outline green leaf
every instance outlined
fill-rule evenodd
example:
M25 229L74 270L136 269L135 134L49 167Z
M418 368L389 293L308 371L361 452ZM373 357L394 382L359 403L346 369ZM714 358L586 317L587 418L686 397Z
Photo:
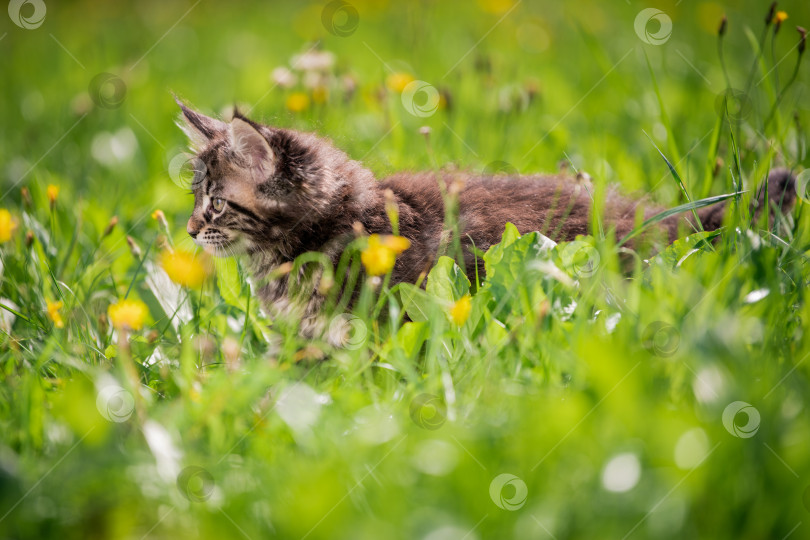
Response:
M511 223L507 222L504 232L502 236L501 242L491 247L484 256L486 276L490 276L493 274L495 265L502 260L504 251L520 237L518 229Z
M509 224L504 235L505 242L490 248L485 257L487 264L487 275L482 290L490 294L492 303L489 307L494 317L498 317L503 310L510 312L516 309L520 310L522 305L545 295L542 288L555 286L548 283L549 274L542 269L542 262L551 260L551 255L556 243L536 231L515 238Z
M508 342L509 334L503 323L496 319L493 319L486 324L485 335L488 350L492 353L500 350Z
M425 291L414 285L407 283L401 283L397 285L402 305L411 320L419 322L428 321L435 307L435 304Z
M242 287L239 273L238 264L235 258L230 257L215 259L215 264L217 276L217 282L220 294L226 303L243 310L247 309L245 303L242 299Z
M452 258L445 256L441 256L436 264L431 270L428 276L426 288L427 293L432 296L446 302L451 303L456 301L469 292L470 286L470 281L461 269Z
M491 247L485 255L487 282L501 282L505 284L519 278L527 269L527 264L532 261L549 257L550 252L557 244L538 232L532 232L522 236L514 236L518 231L512 224L508 224L501 243Z
M677 240L660 253L653 257L652 262L663 264L667 268L673 269L679 266L689 257L696 253L711 250L711 240L720 235L720 230L695 233L683 238Z
M426 338L428 333L428 329L426 323L422 322L407 322L400 328L392 341L410 358L415 358Z

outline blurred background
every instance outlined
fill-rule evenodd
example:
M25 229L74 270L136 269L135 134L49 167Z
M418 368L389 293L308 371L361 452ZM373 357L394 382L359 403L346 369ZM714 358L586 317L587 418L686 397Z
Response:
M318 131L381 176L396 170L426 168L429 158L419 126L430 126L436 162L476 170L502 160L522 172L554 172L563 159L599 178L622 183L628 190L653 191L664 204L679 196L673 182L658 183L666 170L645 132L663 149L676 143L687 174L703 170L708 138L717 116L718 100L727 87L717 52L717 31L723 14L730 20L724 46L732 88L752 94L752 107L765 106L757 99L773 91L771 79L748 81L754 58L751 41L758 39L768 6L765 2L555 2L496 0L465 2L395 2L360 0L323 23L325 3L287 2L62 2L48 6L42 25L29 31L4 20L2 113L4 118L2 154L4 186L48 183L48 175L64 178L65 189L78 199L90 199L122 217L160 200L168 216L187 211L187 200L178 196L167 174L169 161L186 143L174 124L177 112L172 92L206 112L228 117L236 104L264 123ZM798 35L794 27L808 16L805 2L781 2L789 17L773 46L782 82L789 78L794 66ZM409 114L401 105L399 92L413 79L429 82L442 96L437 113L424 117ZM633 26L639 11L653 6L672 21L662 45L643 43ZM806 63L785 102L785 110L807 114ZM326 64L310 71L293 69L294 58L308 51L327 51ZM668 121L664 121L651 72L655 77ZM645 32L660 32L660 21L649 20ZM700 178L694 189L709 191ZM714 188L727 187L721 177Z
M704 337L700 323L681 328L681 355L696 362L696 371L668 364L642 368L626 381L643 357L635 326L615 334L566 320L508 352L488 355L463 340L453 343L453 361L475 361L473 374L432 366L422 374L399 367L382 376L355 365L311 370L296 363L306 352L268 358L257 344L252 372L197 374L205 343L190 339L207 328L191 325L166 346L177 356L162 364L146 331L134 341L132 355L153 358L135 415L129 423L99 416L101 395L132 413L132 397L104 394L106 370L120 353L66 333L3 340L0 412L0 538L158 538L167 537L431 538L807 538L810 504L806 428L807 378L763 411L762 443L751 444L718 421L726 405L750 395L764 396L791 367L763 369L774 350L801 358L797 326L808 316L799 283L795 301L778 300L778 290L738 321L735 314L700 305L701 321L723 327ZM114 215L119 220L97 261L111 269L104 286L120 292L140 267L124 240L128 234L144 247L155 233L154 210L163 210L176 242L185 242L185 223L192 206L184 165L187 142L177 125L176 95L205 113L229 119L234 107L265 124L318 132L382 177L396 171L444 167L486 172L587 171L600 187L610 183L666 206L686 200L657 149L674 164L694 199L756 185L770 166L807 167L806 128L810 119L810 64L798 66L800 26L810 26L810 4L805 0L779 1L781 30L763 35L769 1L552 1L535 0L264 2L195 0L87 1L12 0L0 24L0 177L3 208L33 205L55 242L36 259L40 273L29 278L37 299L57 280L87 291L88 306L100 298L85 276L70 282L63 274L96 261L96 243ZM688 316L679 292L713 286L699 280L733 271L734 264L714 260L678 278L663 274L629 291L630 303L673 320ZM743 266L717 296L731 298L782 280L770 254ZM458 407L436 412L444 427L435 433L411 400L423 390L447 395L449 380L456 383ZM11 258L30 262L19 238L16 255L7 255L4 294L26 313L24 293L28 267L21 263L14 283ZM276 414L267 389L306 378L307 385L290 386ZM374 354L409 346L403 341L374 343ZM87 335L109 331L100 323L76 323ZM741 180L730 171L736 147L744 174ZM234 331L224 314L210 333ZM58 251L61 269L42 263ZM34 221L20 223L44 238ZM697 467L712 454L713 469ZM733 381L738 368L747 382Z

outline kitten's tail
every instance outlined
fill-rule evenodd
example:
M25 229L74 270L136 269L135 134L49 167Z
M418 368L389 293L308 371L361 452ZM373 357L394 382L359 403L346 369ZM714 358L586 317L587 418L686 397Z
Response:
M770 218L772 224L774 207L778 208L783 213L789 213L795 204L797 196L796 191L796 177L789 169L779 168L771 171L768 177L767 190L762 189L757 198L750 204L756 222L768 204L770 208ZM715 230L722 226L728 204L718 204L698 210L698 215L705 231ZM686 219L691 220L691 216L687 215Z

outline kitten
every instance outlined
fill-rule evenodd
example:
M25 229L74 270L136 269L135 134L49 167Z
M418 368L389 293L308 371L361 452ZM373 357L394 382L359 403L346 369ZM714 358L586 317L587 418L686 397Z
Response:
M468 276L484 276L484 262L473 254L472 246L483 252L500 241L506 222L512 222L521 233L540 231L558 242L589 234L592 203L589 187L564 176L478 176L462 173L442 173L441 187L435 173L399 173L378 182L370 171L322 138L306 133L260 125L236 112L230 124L191 110L178 100L182 113L182 127L189 136L204 170L193 179L194 208L186 229L198 245L218 256L248 254L252 275L261 281L279 266L310 250L323 253L336 265L344 247L354 238L358 223L366 233L392 234L386 211L385 191L390 189L399 212L399 233L411 241L411 247L398 257L392 273L392 283L417 281L421 273L429 269L448 238L442 187L457 190L459 234ZM612 229L618 240L634 228L638 203L610 191L605 204L605 230ZM265 283L257 292L265 308L276 317L302 307L290 305L285 278ZM788 209L795 200L794 178L787 170L775 170L770 177L769 198ZM658 235L672 242L680 230L693 230L690 213L670 217L658 224ZM312 333L322 298L316 293L297 315L301 316L304 334ZM717 204L697 211L704 228L711 231L723 225L724 207ZM645 219L661 210L644 206Z

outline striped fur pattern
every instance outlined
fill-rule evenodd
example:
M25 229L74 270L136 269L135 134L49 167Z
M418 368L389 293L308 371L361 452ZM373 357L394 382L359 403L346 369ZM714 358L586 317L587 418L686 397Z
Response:
M392 282L414 282L433 264L444 238L445 207L441 186L457 193L460 240L465 251L467 276L478 276L484 278L483 262L473 254L472 245L483 252L499 241L506 222L513 222L521 233L538 230L554 240L572 240L591 231L592 190L588 184L566 176L476 176L464 173L400 173L378 182L371 172L327 141L312 134L261 125L237 113L227 123L192 110L178 101L182 110L181 127L186 131L203 166L193 182L194 208L186 229L197 244L217 256L248 255L253 276L260 281L281 265L308 251L323 252L335 263L359 227L367 233L391 234L391 227L385 209L385 191L391 190L399 210L400 234L411 240L411 247L399 257L393 271ZM317 315L323 300L316 292L301 303L288 298L288 276L262 285L257 294L271 315L292 315L303 320L307 335L318 331ZM605 202L605 228L620 238L636 225L639 213L647 218L661 209L639 204L611 190ZM794 177L787 171L779 170L770 175L769 200L780 201L785 209L795 201ZM656 234L663 240L674 240L681 231L692 230L686 218L677 215L662 222ZM703 208L699 214L706 230L722 226L723 206Z

